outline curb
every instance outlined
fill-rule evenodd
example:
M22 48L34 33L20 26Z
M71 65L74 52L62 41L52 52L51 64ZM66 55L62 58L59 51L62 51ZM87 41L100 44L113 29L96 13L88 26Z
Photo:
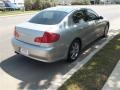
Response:
M119 78L120 74L119 71L120 73L120 59L117 64L113 70L107 81L104 85L102 89L103 90L120 90L120 76Z

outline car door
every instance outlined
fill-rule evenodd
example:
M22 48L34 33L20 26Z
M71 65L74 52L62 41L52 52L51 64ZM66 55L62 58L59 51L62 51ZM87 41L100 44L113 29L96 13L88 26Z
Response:
M94 27L93 31L91 28L91 36L92 34L91 38L94 40L99 37L103 35L104 29L104 24L102 23L102 19L97 18L99 17L97 13L90 9L87 9L87 14L88 20L87 21L88 23L92 23Z
M85 20L87 24L88 22L89 27L89 31L85 34L89 34L89 37L87 41L88 41L88 44L95 40L97 37L97 24L96 26L97 21L94 19L98 16L97 15L93 13L90 9L86 9L86 15Z
M82 9L80 10L79 10L73 13L72 18L73 23L72 24L70 27L72 27L71 32L72 32L72 36L74 36L79 37L82 41L82 45L83 47L90 43L92 40L91 38L93 37L93 33L92 32L94 29L95 22L94 21L90 21L87 19L86 21L86 15L87 17L86 13L87 15L86 11L87 13L86 9Z

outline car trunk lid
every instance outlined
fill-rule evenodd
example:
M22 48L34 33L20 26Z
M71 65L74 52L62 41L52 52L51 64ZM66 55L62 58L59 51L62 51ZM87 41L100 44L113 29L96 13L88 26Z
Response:
M16 26L15 31L16 34L17 32L18 36L16 36L16 39L30 44L36 45L40 45L41 44L34 41L36 37L42 37L44 34L44 32L49 30L51 32L55 32L55 29L51 28L54 26L47 25L43 25L37 24L27 22Z

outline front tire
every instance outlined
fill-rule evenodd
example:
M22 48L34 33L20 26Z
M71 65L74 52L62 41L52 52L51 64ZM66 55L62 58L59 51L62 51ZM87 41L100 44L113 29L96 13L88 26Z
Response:
M71 62L75 61L78 57L79 56L81 47L80 46L81 42L80 44L80 40L77 39L73 41L69 48L68 55L67 62Z
M106 25L104 31L103 37L107 37L107 36L109 29L109 25Z

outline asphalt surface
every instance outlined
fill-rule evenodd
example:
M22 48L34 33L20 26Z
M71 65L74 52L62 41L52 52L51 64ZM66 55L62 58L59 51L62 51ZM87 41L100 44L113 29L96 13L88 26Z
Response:
M4 17L0 17L0 68L0 90L8 90L13 89L11 90L22 89L34 89L34 90L38 89L40 90L48 88L51 84L52 81L58 80L70 70L79 62L81 61L88 55L97 48L99 48L99 44L100 45L107 40L106 39L102 39L98 40L85 49L82 54L77 61L74 62L70 64L71 63L67 63L63 60L58 62L52 63L45 63L30 59L25 57L21 55L17 55L15 54L11 44L11 38L13 37L14 27L15 25L23 22L30 18L33 15L17 15L19 16ZM120 10L119 12L120 6L116 5L118 6L113 5L115 6L92 6L93 9L103 16L110 20L111 23L114 20L118 20L116 19L120 18ZM114 30L114 28L110 28L113 30Z

